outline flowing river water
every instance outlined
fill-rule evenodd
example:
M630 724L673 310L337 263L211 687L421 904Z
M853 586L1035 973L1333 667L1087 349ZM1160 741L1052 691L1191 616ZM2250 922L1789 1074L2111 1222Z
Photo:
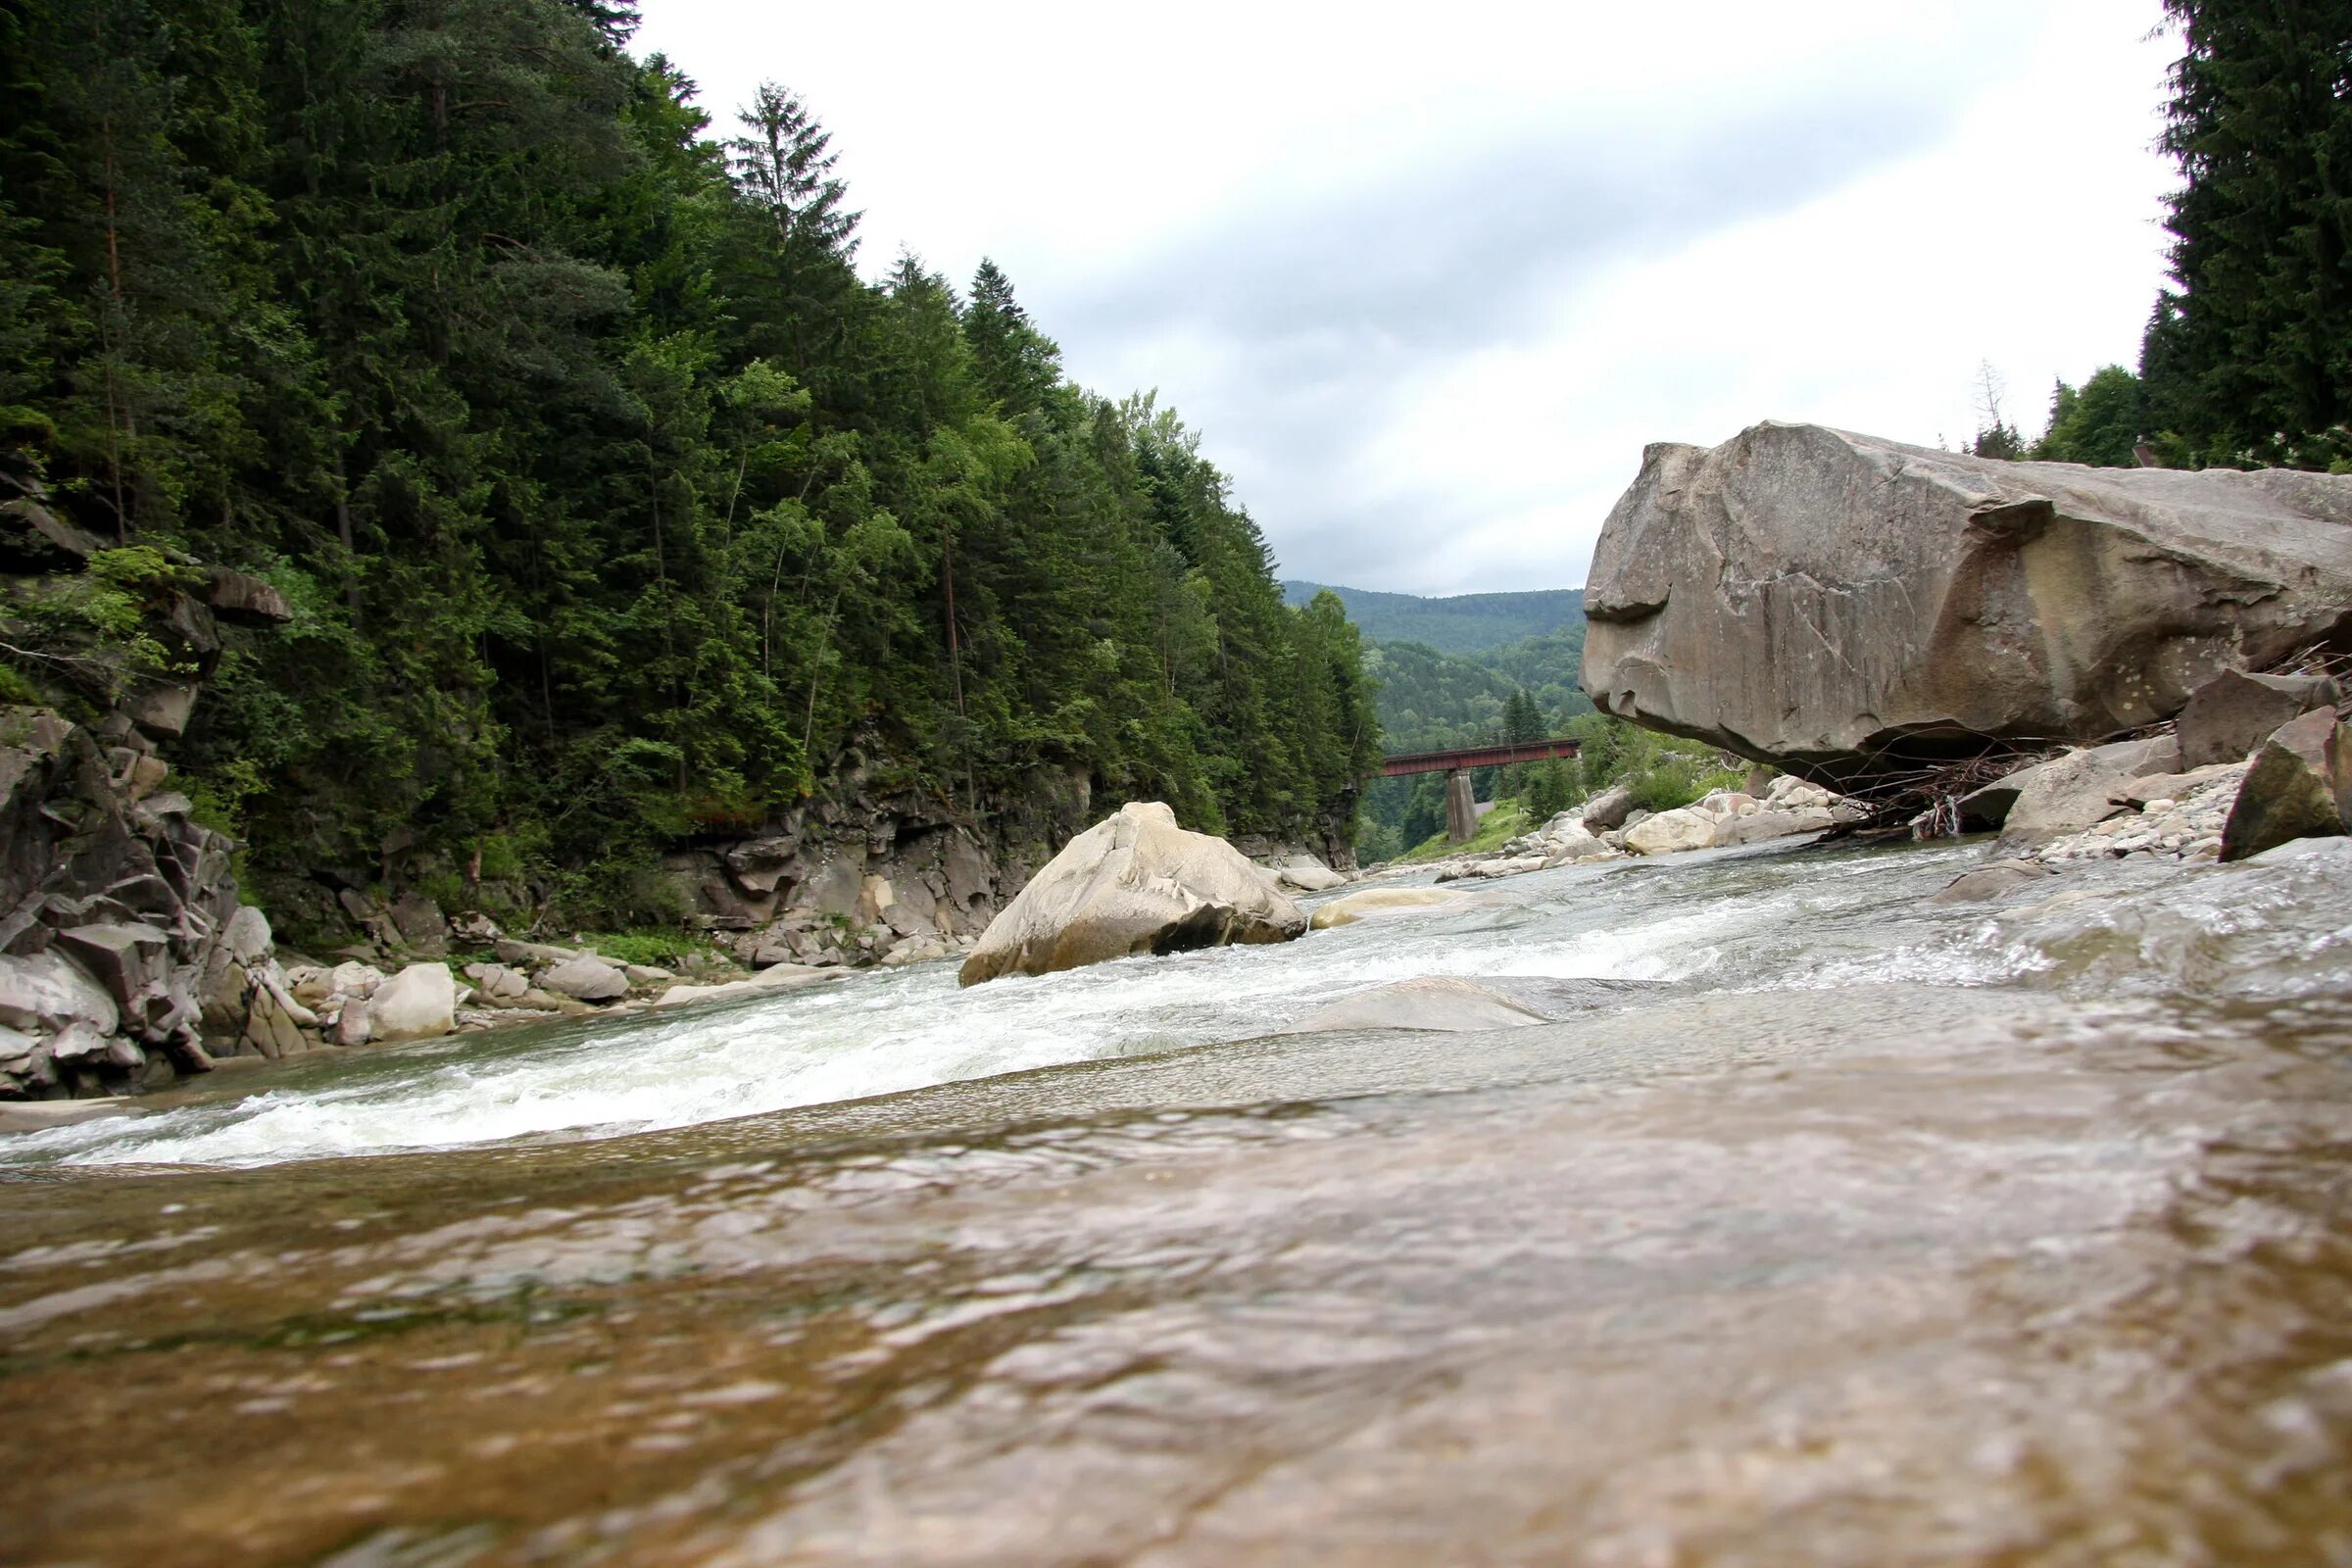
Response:
M142 1115L0 1144L1 1561L114 1564L1258 1564L2352 1563L2352 840L2230 866L2094 865L1994 906L1927 904L1981 849L1753 850L1565 869L1478 886L1476 906L1371 920L1287 945L1135 960L964 991L937 964L710 1010L474 1037L229 1074ZM1496 979L1558 1022L1494 1033L1276 1034L1314 1006L1380 981L1440 973Z

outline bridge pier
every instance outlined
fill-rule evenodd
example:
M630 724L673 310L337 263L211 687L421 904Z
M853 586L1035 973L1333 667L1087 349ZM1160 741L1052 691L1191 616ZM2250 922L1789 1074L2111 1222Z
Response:
M1448 839L1455 843L1465 842L1476 833L1478 817L1471 777L1467 768L1448 771L1446 782L1446 823Z

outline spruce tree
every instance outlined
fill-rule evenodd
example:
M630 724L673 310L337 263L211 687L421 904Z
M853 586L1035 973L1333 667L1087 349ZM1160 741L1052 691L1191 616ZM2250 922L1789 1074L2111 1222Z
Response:
M2180 163L2183 183L2170 200L2172 286L2160 296L2143 347L2142 370L2156 420L2172 430L2180 454L2194 461L2321 465L2352 454L2352 3L2328 0L2166 0L2186 46L2172 74L2173 95L2162 144Z

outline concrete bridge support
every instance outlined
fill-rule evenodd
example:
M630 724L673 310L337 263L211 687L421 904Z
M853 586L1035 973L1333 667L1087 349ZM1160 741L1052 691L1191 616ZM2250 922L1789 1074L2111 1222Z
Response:
M1446 787L1447 835L1451 842L1459 843L1469 840L1477 830L1478 816L1470 773L1466 770L1455 770L1447 774Z

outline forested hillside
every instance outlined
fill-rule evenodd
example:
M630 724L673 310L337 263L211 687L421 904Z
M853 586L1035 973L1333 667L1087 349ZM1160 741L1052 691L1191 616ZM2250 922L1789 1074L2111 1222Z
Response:
M297 618L278 632L235 632L174 760L263 873L514 878L572 902L580 918L647 916L639 871L665 843L754 826L778 806L825 793L845 761L980 820L1044 768L1091 777L1098 799L1165 798L1192 827L1289 835L1351 808L1380 746L1355 633L1335 597L1286 609L1260 531L1176 415L1146 396L1114 401L1073 386L1003 271L984 264L964 290L905 256L875 284L855 270L858 217L811 109L776 88L714 127L679 72L627 54L634 12L600 0L361 0L308 7L255 0L22 0L0 17L0 456L106 541L240 567L279 587ZM20 594L6 638L13 698L75 702L79 648L122 629L31 613Z
M1582 589L1571 589L1463 595L1434 598L1325 585L1299 580L1285 580L1282 585L1288 604L1303 607L1324 591L1336 594L1364 635L1377 642L1413 641L1448 654L1474 654L1527 638L1582 629Z
M1578 684L1585 631L1580 610L1574 624L1555 634L1530 637L1466 655L1450 655L1412 641L1373 641L1365 657L1366 673L1379 682L1378 711L1390 752L1427 751L1511 739L1535 739L1561 733L1572 718L1594 710ZM1444 818L1437 775L1375 780L1367 791L1358 853L1370 858L1386 858L1427 836L1424 821ZM1497 789L1517 794L1535 787L1535 769L1480 770L1474 775L1481 799L1494 799Z

